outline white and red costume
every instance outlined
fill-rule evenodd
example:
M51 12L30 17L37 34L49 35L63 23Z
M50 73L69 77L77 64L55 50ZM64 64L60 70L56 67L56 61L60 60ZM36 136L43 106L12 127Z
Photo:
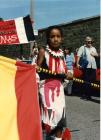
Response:
M50 74L45 74L41 73L40 76L41 81L40 82L40 86L39 90L42 100L42 119L43 123L49 126L51 130L58 126L64 126L65 120L65 104L64 89L62 84L62 80L59 78L54 76L50 76ZM58 74L65 73L66 71L66 67L64 59L64 55L61 49L57 50L59 51L55 51L51 50L47 45L47 47L45 51L45 56L44 61L41 67L52 71Z

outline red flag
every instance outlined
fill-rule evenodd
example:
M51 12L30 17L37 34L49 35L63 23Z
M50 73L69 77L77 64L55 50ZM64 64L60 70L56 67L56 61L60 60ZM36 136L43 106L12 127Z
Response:
M10 58L0 57L0 140L42 140L42 134L40 116L40 111L39 107L38 94L36 80L36 74L35 67L21 62L16 62L16 60L8 59Z
M25 17L20 17L15 19L3 21L0 21L0 45L6 45L19 44L23 44L31 42L29 41L34 41L35 39L33 30L31 20L29 15Z

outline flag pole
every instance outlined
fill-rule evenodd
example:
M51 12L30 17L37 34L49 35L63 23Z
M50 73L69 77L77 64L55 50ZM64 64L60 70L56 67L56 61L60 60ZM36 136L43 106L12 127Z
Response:
M34 0L30 0L30 16L32 23L33 31L34 33L34 23L33 25L34 21ZM31 55L34 44L34 41L32 42L30 42L30 57Z
M30 0L30 16L32 21L32 25L33 25L34 17L34 0Z

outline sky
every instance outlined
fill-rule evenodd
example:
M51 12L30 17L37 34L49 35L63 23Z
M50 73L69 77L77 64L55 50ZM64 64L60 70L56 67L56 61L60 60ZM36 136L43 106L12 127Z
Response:
M34 10L32 10L33 12L34 26L33 24L35 30L45 28L49 26L54 25L66 23L76 20L84 18L87 18L92 16L96 16L100 14L100 0L4 0L0 0L0 17L4 19L4 20L11 19L23 16L30 14L30 5L31 1L33 1L32 4L32 6Z

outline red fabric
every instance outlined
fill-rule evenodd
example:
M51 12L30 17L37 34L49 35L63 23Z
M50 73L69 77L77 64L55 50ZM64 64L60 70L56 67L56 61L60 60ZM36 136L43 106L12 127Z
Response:
M50 102L49 93L50 89L52 94L51 97L51 101L54 102L54 100L55 96L57 96L59 96L60 92L60 86L61 84L59 80L53 80L55 81L47 80L45 81L44 90L45 100L47 107L50 107ZM55 89L56 87L57 89L57 94L55 95Z
M45 124L44 123L44 127L46 134L49 134L51 131L51 127L49 125Z
M62 138L62 140L71 140L71 134L69 129L67 128L66 128L63 133Z
M14 44L19 43L19 41L17 33L15 24L15 20L9 20L7 21L0 21L0 34L2 31L2 34L0 36L0 44Z
M73 69L74 73L74 77L78 78L82 78L83 74L82 70L75 67ZM100 69L96 69L96 81L100 81Z
M96 80L99 81L100 81L100 69L97 69L96 72Z
M50 54L49 59L49 68L52 72L52 56Z
M59 73L59 68L60 62L60 58L55 58L55 72L58 73Z
M74 77L78 78L82 78L83 74L82 70L79 69L75 67L73 69L74 73Z
M17 118L18 128L19 136L20 140L42 140L42 132L41 128L40 113L38 98L37 84L36 83L35 67L34 67L30 65L24 64L20 62L19 62L15 65L17 65L17 71L15 79L15 89L17 101Z

